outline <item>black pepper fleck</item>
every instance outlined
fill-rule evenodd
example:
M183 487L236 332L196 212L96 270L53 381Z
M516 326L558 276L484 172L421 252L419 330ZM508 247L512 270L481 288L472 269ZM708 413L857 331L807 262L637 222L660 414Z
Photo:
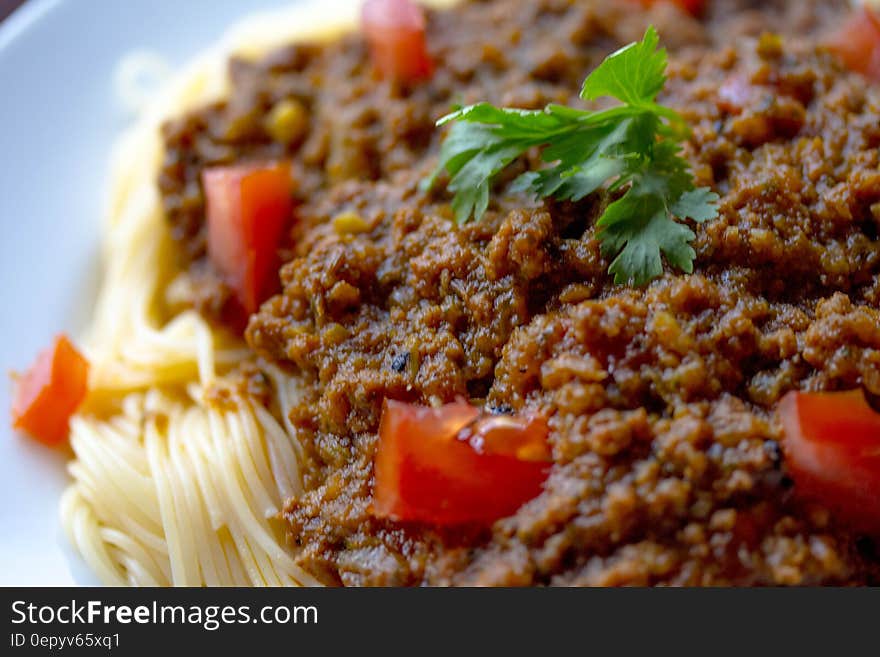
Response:
M409 353L403 353L395 355L391 362L391 366L392 370L398 373L402 373L406 370L409 360Z

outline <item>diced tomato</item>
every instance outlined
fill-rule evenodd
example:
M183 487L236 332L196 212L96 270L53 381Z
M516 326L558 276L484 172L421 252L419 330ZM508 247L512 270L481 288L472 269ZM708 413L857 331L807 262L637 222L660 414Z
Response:
M691 14L696 16L701 14L704 9L707 0L672 0Z
M479 410L462 401L435 408L424 407L388 400L385 405L380 427L378 450L375 463L374 514L395 520L421 522L444 526L466 523L488 524L512 514L526 502L539 494L549 471L548 427L545 419L537 414L518 418L481 415Z
M795 482L795 489L802 495L822 503L862 529L880 533L880 414L872 409L861 391L839 393L789 393L780 404L780 414L784 430L783 447L788 467Z
M864 6L853 11L848 19L828 40L827 47L840 58L847 67L876 81L880 81L880 11Z
M664 2L675 4L679 6L686 11L695 16L699 16L702 13L706 3L706 0L634 0L643 6L648 7Z
M64 335L55 338L52 346L40 353L32 367L18 379L12 409L13 427L48 445L56 445L64 441L68 433L69 421L86 396L89 364L86 359L80 354Z
M208 168L203 172L202 179L207 204L208 252L210 260L234 292L239 303L247 314L255 312L261 303L277 290L278 249L286 226L292 214L292 202L290 165L286 162L270 162Z
M434 68L432 60L427 51L426 38L426 19L423 9L412 0L366 0L362 9L362 28L369 45L374 66L383 77L406 82L414 82L431 77Z

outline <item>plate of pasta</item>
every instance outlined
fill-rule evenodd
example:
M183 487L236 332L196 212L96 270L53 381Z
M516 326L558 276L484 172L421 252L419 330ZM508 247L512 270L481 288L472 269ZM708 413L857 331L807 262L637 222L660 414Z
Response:
M0 188L5 326L0 362L12 371L2 448L5 579L12 583L98 582L116 586L640 586L877 585L880 577L880 12L874 2L710 0L315 0L249 3L81 3L36 0L0 28L0 86L17 91L0 110L5 166Z

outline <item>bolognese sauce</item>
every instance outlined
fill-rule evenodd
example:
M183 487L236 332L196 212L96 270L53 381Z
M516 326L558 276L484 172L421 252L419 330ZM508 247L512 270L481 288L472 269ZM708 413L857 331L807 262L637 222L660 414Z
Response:
M279 243L281 290L251 316L245 338L258 354L304 380L304 395L290 417L305 447L305 494L288 501L284 514L301 565L326 582L353 585L863 584L880 582L880 557L871 532L816 495L802 496L778 408L788 392L880 394L880 90L825 46L851 10L845 2L709 0L696 10L677 3L612 3L583 0L494 0L426 14L425 43L432 66L410 80L376 73L368 37L352 34L333 44L291 46L259 61L231 61L232 97L165 125L166 158L159 184L180 255L192 281L190 303L220 319L236 293L211 263L202 177L205 169L257 162L289 162L294 201L286 235ZM524 157L497 181L483 221L456 226L447 192L419 185L437 164L444 133L434 123L456 104L484 101L533 110L551 103L586 107L577 94L584 76L618 47L637 38L653 23L670 53L669 78L659 100L683 115L691 130L683 151L697 182L720 195L717 217L696 227L694 273L670 269L646 286L614 284L594 225L610 194L601 190L578 202L534 199L506 187L513 175L537 164ZM490 522L437 523L434 510L403 517L374 509L376 451L385 448L380 428L385 400L432 407L465 403L501 416L546 418L547 472L514 512Z

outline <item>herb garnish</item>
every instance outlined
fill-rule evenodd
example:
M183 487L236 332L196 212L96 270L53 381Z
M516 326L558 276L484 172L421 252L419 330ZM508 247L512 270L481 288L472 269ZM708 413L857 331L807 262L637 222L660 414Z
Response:
M498 174L529 149L539 147L547 168L522 174L512 183L511 191L527 191L539 197L578 201L606 185L609 192L627 190L606 208L597 223L603 256L614 258L609 270L616 282L642 285L662 273L661 251L671 265L689 273L694 269L693 231L675 217L701 222L716 217L718 196L707 188L696 188L687 163L680 155L680 144L690 132L681 115L655 102L666 81L667 55L654 28L649 27L642 41L628 45L606 58L584 81L580 97L588 101L611 96L623 104L604 110L591 112L553 104L540 111L497 107L484 103L465 107L438 120L438 126L456 121L442 146L439 168L425 183L430 187L442 170L449 173L448 189L454 193L452 205L458 223L481 218L487 209L491 184Z

